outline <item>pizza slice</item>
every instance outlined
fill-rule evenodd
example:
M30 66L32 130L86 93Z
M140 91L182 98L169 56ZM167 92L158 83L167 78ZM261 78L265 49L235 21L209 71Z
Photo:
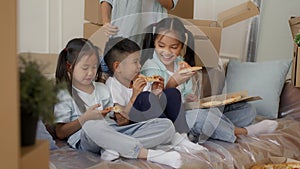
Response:
M119 106L111 106L113 107L108 107L104 109L106 110L116 112L121 112L122 110L123 109Z
M232 103L242 98L242 96L238 95L236 96L232 96L224 100L223 99L223 103L224 105Z
M210 101L202 103L200 104L204 107L214 107L221 106L223 102L221 101L211 100L213 101Z
M149 77L140 74L139 77L145 78L144 79L148 82L159 82L160 80L160 76L156 75L148 76Z
M202 69L202 67L198 66L193 66L195 67L191 67L185 68L180 70L179 73L182 74L190 72L197 71Z

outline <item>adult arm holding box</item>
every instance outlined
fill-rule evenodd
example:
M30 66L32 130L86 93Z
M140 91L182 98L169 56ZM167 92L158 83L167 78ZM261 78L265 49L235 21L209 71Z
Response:
M108 36L117 34L118 30L119 31L118 27L111 24L110 21L111 23L111 18L112 6L109 2L105 1L100 1L101 5L101 12L103 24L103 28L105 32L106 35Z

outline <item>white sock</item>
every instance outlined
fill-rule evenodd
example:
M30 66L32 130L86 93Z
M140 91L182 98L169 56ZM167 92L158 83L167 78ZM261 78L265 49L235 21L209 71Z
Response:
M149 149L148 151L147 160L158 163L163 164L170 166L174 168L178 168L181 167L182 164L181 157L179 153L175 151L166 152L162 150L153 150Z
M248 135L254 135L264 133L269 133L275 131L278 125L278 122L273 120L264 120L262 121L257 123L246 127L245 126L246 131L247 129Z
M196 151L200 151L207 150L206 148L201 145L191 142L188 138L186 134L186 133L182 134L175 134L174 139L175 140L173 140L176 145L175 145L174 149L178 151L184 151L181 149L191 149Z
M113 150L106 150L102 152L101 155L101 159L109 161L111 161L119 158L119 153Z

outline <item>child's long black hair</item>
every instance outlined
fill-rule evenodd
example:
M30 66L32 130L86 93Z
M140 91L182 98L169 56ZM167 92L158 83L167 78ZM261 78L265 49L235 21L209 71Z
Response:
M195 61L194 56L195 58L194 47L194 38L192 34L189 30L186 29L184 25L180 19L176 18L168 17L170 18L165 18L160 21L161 22L151 24L145 29L145 33L143 41L142 63L148 59L153 57L153 56L154 48L154 43L158 35L164 33L171 31L175 32L178 37L178 39L183 45L183 47L185 42L187 47L186 52L183 57L184 57L184 59L189 65L194 66L195 66ZM153 49L153 50L146 50L148 49Z
M115 38L110 38L109 40L106 44L104 51L104 60L108 67L110 76L114 75L113 74L113 63L117 61L121 62L130 54L135 52L140 51L140 47L133 41L127 38L119 37L113 37Z
M99 57L98 49L97 47L93 45L93 43L86 39L82 38L75 38L71 40L70 40L64 49L60 52L59 57L57 63L56 73L55 75L56 79L56 83L66 83L69 92L72 96L81 112L83 113L86 111L85 104L82 100L78 95L76 91L77 90L73 90L72 85L73 70L76 63L78 61L84 56L86 55L90 56L94 54L97 56L98 60L98 67L95 79L95 81L98 81L103 82L102 78L102 74Z

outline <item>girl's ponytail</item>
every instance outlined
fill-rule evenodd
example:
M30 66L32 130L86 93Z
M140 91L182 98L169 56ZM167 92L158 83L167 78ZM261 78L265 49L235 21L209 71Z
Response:
M141 65L143 65L146 61L148 59L152 59L154 50L154 43L155 33L154 29L156 28L156 23L154 23L146 27L144 33L145 31L143 38L144 36L143 40L142 49L143 49L141 53Z
M69 49L65 48L60 52L57 63L55 78L56 76L56 82L58 83L67 81L68 83L68 79L69 77L67 73L67 60L68 50Z
M194 38L193 35L190 31L186 29L186 32L188 36L187 39L187 45L186 52L184 56L184 60L191 66L195 66L195 59L194 44L195 46L194 42Z

